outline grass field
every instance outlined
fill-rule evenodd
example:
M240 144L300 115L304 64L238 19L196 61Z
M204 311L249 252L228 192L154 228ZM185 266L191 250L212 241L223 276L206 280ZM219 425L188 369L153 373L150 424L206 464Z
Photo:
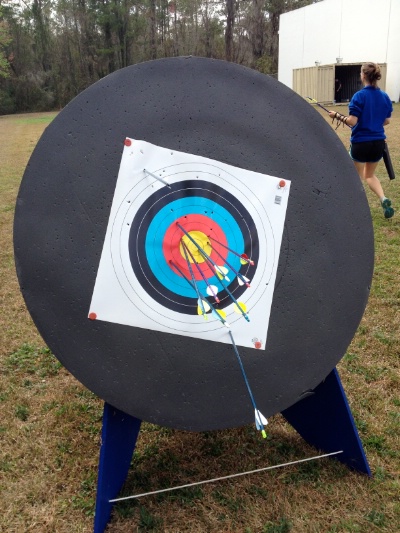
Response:
M389 183L382 163L377 171L387 194L399 210L391 221L384 220L378 201L367 191L375 233L375 269L371 295L366 312L351 345L338 367L373 474L373 479L352 472L334 460L325 459L129 502L117 504L107 531L111 533L129 533L140 531L219 533L283 533L400 532L400 268L400 107L397 103L387 134L397 179ZM1 304L0 327L0 533L79 533L92 531L102 410L102 402L73 378L48 350L32 322L21 297L14 269L12 238L14 207L19 184L30 155L44 129L56 114L43 113L0 117L0 284ZM263 442L251 427L209 433L189 433L143 424L124 494L130 494L222 476L317 455L318 451L308 446L277 414L270 420L269 438ZM347 147L350 130L340 127L337 132Z

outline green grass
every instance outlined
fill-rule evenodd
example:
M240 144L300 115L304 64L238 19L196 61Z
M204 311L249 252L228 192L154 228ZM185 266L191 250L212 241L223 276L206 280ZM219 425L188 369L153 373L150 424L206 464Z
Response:
M26 118L16 118L15 121L16 124L30 125L37 124L48 124L55 118L56 114L52 113L54 114L46 114L46 116L35 116L31 117L27 116Z
M371 211L375 237L375 267L371 294L365 314L352 342L338 367L373 474L372 480L350 471L339 462L329 459L297 465L116 504L107 533L129 533L141 531L216 533L372 533L377 532L400 533L400 363L400 282L399 269L400 247L400 105L396 104L392 122L387 131L393 164L398 177L390 183L381 164L378 168L378 175L398 212L392 220L384 220L378 201L366 190ZM31 153L45 127L52 121L56 113L0 117L0 452L1 532L86 533L92 530L103 403L69 374L44 344L32 322L19 291L13 260L12 233L15 200L22 175ZM201 433L182 432L143 423L129 474L120 496L126 496L293 461L316 454L280 416L270 419L268 440L258 439L252 427ZM349 132L339 127L338 134L347 147Z

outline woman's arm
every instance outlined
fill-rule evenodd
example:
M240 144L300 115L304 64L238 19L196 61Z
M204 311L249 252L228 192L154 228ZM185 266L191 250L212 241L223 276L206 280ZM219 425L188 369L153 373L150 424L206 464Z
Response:
M357 123L359 118L353 115L349 115L347 118L346 122L349 126L354 127Z
M334 111L329 111L329 116L333 119L339 120L340 121L350 126L350 127L354 127L357 123L359 118L353 115L346 116L341 114Z

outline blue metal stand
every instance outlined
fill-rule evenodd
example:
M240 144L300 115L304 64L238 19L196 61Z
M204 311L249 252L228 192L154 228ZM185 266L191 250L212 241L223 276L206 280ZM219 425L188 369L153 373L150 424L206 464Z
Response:
M141 420L131 416L105 403L104 408L98 476L95 517L94 522L94 533L103 533L105 530L110 517L113 505L109 500L115 498L118 494L126 478L130 465L137 438L140 430Z
M371 472L354 421L338 372L335 368L322 383L316 387L312 394L282 412L283 416L304 439L308 443L318 449L328 453L343 450L343 453L334 457L352 469L371 476Z
M282 412L286 419L309 444L326 453L342 450L344 452L334 457L353 469L370 476L371 472L356 428L346 396L336 369L334 369L322 383L316 387L312 394ZM104 408L101 449L99 464L94 533L104 533L111 514L113 504L109 501L117 496L126 478L142 421L119 410L105 403Z

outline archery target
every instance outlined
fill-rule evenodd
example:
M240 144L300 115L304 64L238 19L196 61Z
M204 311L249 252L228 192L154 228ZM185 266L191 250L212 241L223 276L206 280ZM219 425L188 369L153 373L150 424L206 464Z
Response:
M221 310L226 312L259 410L267 418L290 407L319 385L331 372L346 351L361 320L369 294L374 254L372 222L364 190L345 148L331 127L307 102L274 79L230 62L183 56L138 64L111 74L89 87L68 104L45 130L32 155L22 181L15 210L14 241L17 274L26 305L42 337L61 363L82 383L109 404L140 419L160 425L187 430L223 429L254 422L254 411L232 346L223 335L224 328L210 315L207 321L198 315L191 285L171 266L171 261L188 276L189 271L176 228L176 219L215 257L219 251L228 265L250 279L250 288L239 287L233 276L226 288L247 305L250 322L234 312L228 293L220 288ZM211 269L198 256L193 275L202 291L213 278ZM256 259L253 267L244 265L223 245ZM211 251L206 238L210 237L223 244ZM276 189L282 179L287 187Z
M291 181L244 170L202 157L170 150L141 141L126 138L104 245L89 313L90 318L216 341L230 343L228 329L232 329L237 344L253 348L257 338L257 347L265 349L270 311ZM221 309L226 325L219 319ZM252 264L243 259L243 254L251 260Z

